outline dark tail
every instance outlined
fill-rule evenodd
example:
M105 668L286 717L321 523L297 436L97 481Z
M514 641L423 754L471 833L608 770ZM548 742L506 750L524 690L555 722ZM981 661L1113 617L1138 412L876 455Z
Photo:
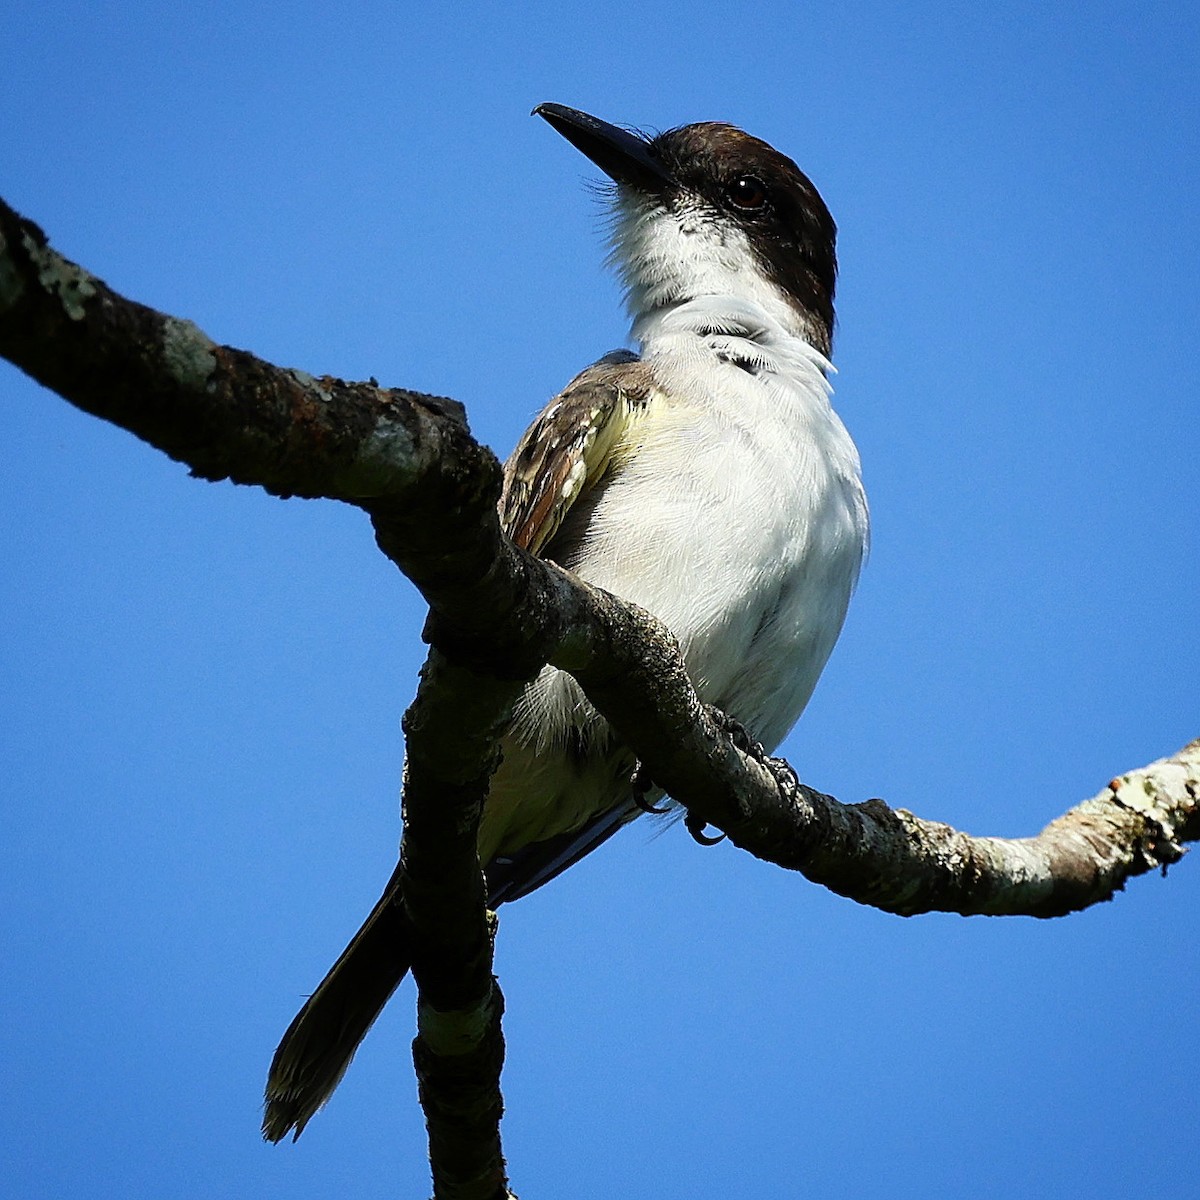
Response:
M297 1138L313 1115L325 1104L340 1081L363 1038L410 967L405 928L397 903L398 897L394 876L369 916L286 1031L273 1058L266 1087L263 1136L274 1143L291 1133Z
M364 1037L411 966L406 927L400 915L398 877L394 873L382 896L352 940L288 1028L275 1053L268 1076L263 1131L265 1139L276 1143L289 1134L297 1138L313 1115L329 1100ZM526 847L511 857L494 859L487 868L489 907L526 895L549 881L606 840L640 811L632 799L599 814L582 828Z

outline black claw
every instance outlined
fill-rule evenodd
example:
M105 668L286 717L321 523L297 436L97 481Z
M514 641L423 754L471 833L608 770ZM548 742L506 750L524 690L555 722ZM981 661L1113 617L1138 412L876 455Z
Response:
M698 844L706 846L716 845L725 839L726 834L722 833L715 837L705 834L704 830L707 826L707 822L689 812L685 818L685 826L688 832Z
M788 799L794 798L798 793L800 786L800 781L794 769L785 759L768 756L764 758L763 763L773 777L778 788Z
M666 815L672 810L668 807L658 807L652 804L641 794L635 794L634 801L637 807L643 812L655 815Z
M716 707L710 706L709 711L712 718L738 749L759 762L764 762L767 757L764 747L749 732L743 724Z
M641 811L656 815L665 815L671 811L669 807L657 807L646 799L646 794L655 786L643 764L639 760L630 779L634 802Z
M711 705L708 711L716 723L731 740L738 749L765 767L772 776L779 790L790 800L799 792L800 783L795 771L786 760L768 755L762 744L755 740L741 723Z

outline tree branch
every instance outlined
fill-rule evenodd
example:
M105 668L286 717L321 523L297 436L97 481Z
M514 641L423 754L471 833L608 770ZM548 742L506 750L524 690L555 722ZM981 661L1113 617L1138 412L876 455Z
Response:
M497 744L521 685L492 679L449 664L435 649L424 666L416 699L405 715L406 759L404 791L404 828L399 869L405 914L411 931L412 970L419 989L418 1034L412 1046L420 1099L426 1117L436 1200L506 1200L509 1196L499 1133L503 1105L498 1083L505 1053L501 1025L503 998L492 972L492 938L486 915L486 893L476 845L480 815L492 772L498 763Z
M460 405L441 397L305 375L213 343L195 326L128 301L51 249L41 231L0 202L0 354L75 405L132 432L208 478L256 484L277 495L323 496L357 505L371 515L380 548L420 589L432 608L424 635L434 646L406 724L408 765L402 870L420 999L420 1030L414 1050L428 1118L438 1197L500 1197L507 1194L498 1140L501 995L495 985L474 838L501 731L521 686L547 661L575 675L588 697L633 749L654 780L698 819L725 831L738 846L864 903L905 915L928 911L1056 916L1109 898L1133 876L1171 863L1200 835L1200 743L1118 780L1029 839L974 838L874 800L850 806L796 782L787 765L738 748L721 716L702 704L688 680L674 638L650 615L518 550L500 531L496 513L500 473L495 457L471 438Z

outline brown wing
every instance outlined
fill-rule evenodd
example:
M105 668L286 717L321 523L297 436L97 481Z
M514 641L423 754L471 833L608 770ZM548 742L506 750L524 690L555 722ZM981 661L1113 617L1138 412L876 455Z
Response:
M505 464L500 516L502 525L516 544L537 555L547 545L578 498L616 467L633 445L632 430L648 405L652 387L648 368L636 358L610 356L585 370L537 416Z

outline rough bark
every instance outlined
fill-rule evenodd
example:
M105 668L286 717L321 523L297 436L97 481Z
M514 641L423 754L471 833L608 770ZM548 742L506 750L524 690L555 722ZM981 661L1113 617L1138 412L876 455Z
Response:
M446 398L305 374L266 363L243 351L216 345L193 325L129 301L51 249L41 231L0 202L0 354L77 407L129 430L206 478L256 484L274 494L325 497L357 505L371 515L380 549L420 588L431 609L424 636L434 645L406 723L404 890L416 947L413 970L420 989L418 1036L414 1051L428 1123L437 1197L508 1196L499 1140L502 999L491 973L491 946L474 838L501 731L521 684L548 661L574 674L590 699L632 747L655 782L687 807L693 825L711 824L744 849L865 904L907 915L928 911L1057 916L1109 898L1132 876L1173 863L1200 833L1200 744L1120 778L1028 839L975 838L875 800L849 806L797 782L785 764L739 747L724 720L695 696L672 636L651 616L519 551L502 534L496 516L500 471L495 457L471 438L461 406Z
M420 1100L426 1117L436 1200L506 1200L509 1194L498 1128L503 1109L499 1081L505 1052L501 1026L503 998L492 972L492 932L487 921L484 881L476 850L480 811L497 761L497 741L521 685L489 678L450 664L434 649L426 661L416 699L405 715L406 756L401 871L405 913L412 933L413 973L419 989L418 1033L412 1047Z

